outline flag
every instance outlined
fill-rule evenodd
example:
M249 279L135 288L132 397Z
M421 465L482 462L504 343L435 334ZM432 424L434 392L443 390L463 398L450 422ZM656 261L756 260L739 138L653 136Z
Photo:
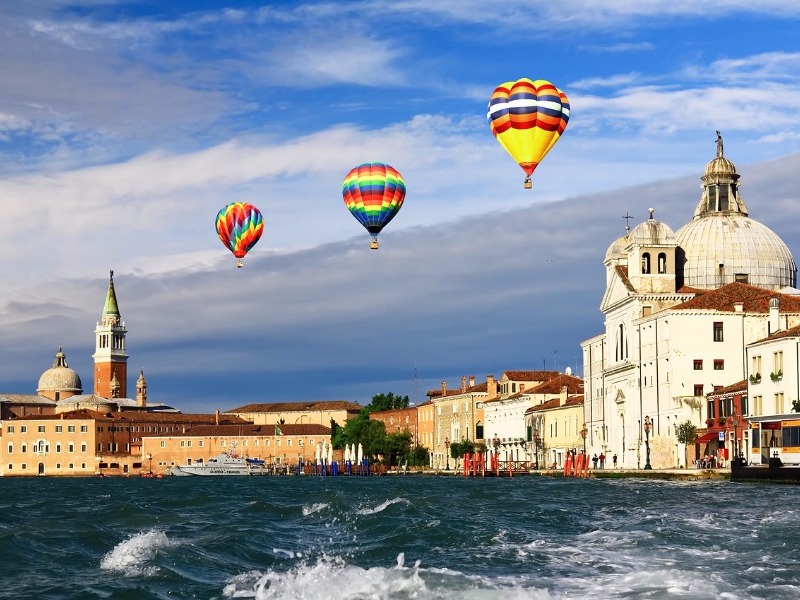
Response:
M275 435L278 436L282 435L282 432L279 425L276 424L275 427Z

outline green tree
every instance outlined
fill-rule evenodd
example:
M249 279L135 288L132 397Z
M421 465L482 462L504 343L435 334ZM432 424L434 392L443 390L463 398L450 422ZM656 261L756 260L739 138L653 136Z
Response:
M403 431L386 435L383 451L384 458L389 466L399 465L401 459L405 457L411 446L412 435L407 431Z
M371 402L366 408L368 412L384 411L385 410L409 408L409 396L395 396L391 391L387 394L382 394L384 393L374 395Z
M341 448L346 444L362 444L364 454L373 459L378 455L383 453L386 443L386 432L384 424L380 421L371 419L366 411L362 411L358 416L347 421L343 428L338 428L332 442L334 448Z
M410 449L406 456L407 464L411 467L426 467L429 463L429 450L422 446L417 445Z
M687 466L690 462L689 455L689 450L691 446L692 461L695 457L695 450L694 445L697 438L697 429L690 420L688 420L676 426L675 430L676 438L679 443L685 444L685 456L684 456Z

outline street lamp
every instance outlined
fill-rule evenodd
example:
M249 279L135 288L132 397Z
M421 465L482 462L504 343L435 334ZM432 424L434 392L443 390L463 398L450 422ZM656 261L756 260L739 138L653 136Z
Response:
M149 452L146 456L149 462L149 467L148 474L152 474L152 454L150 453Z
M449 437L446 437L444 443L444 444L446 448L446 470L450 471L449 466L449 450L450 444Z
M738 443L737 430L739 423L739 415L735 411L732 417L732 421L734 432L734 454L733 459L734 461L738 460Z
M539 449L541 442L541 437L538 430L534 430L533 437L535 446L536 458L536 468L539 469Z
M643 428L645 433L646 453L646 463L644 467L645 470L651 470L652 468L650 461L650 455L649 436L651 429L652 431L653 423L650 421L649 416L645 416Z
M583 442L583 454L586 455L586 439L588 432L586 425L586 423L584 423L582 428L579 433L582 438Z

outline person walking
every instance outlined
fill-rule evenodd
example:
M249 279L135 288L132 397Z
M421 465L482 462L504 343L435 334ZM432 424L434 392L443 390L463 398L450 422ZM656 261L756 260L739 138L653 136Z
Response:
M597 469L598 463L598 457L596 453L595 453L592 458L593 468L596 469Z
M606 457L604 453L601 453L599 457L599 461L600 469L604 469L605 467L605 463Z
M617 467L618 457L617 459L617 454L615 453L612 458L613 464L613 468L616 469Z

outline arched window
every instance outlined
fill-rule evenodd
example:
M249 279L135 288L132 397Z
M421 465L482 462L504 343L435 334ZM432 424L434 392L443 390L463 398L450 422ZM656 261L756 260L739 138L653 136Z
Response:
M617 330L615 344L615 357L617 361L626 360L628 357L628 347L624 324L620 323Z
M642 261L642 274L648 274L651 272L650 257L649 252L645 252L642 255L641 263Z
M664 274L667 272L667 268L666 253L658 253L658 274Z

